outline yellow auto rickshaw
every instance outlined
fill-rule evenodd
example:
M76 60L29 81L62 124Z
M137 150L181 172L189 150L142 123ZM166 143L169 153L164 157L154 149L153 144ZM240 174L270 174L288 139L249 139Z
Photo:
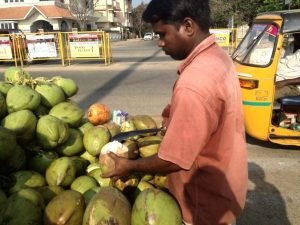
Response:
M232 58L236 66L242 92L245 126L247 134L257 139L268 141L284 145L293 145L300 146L300 96L286 96L275 100L276 88L275 83L278 76L278 65L284 54L286 54L291 46L293 47L293 52L300 49L299 40L295 40L295 37L300 38L300 10L287 10L285 11L278 11L261 13L255 18L252 25L247 33L232 55Z

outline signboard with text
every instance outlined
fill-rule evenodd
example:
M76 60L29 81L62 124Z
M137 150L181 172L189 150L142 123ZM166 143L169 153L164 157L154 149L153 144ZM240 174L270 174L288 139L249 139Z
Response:
M210 33L216 34L215 35L217 44L222 47L226 47L230 45L230 30L228 29L210 29Z
M69 36L70 50L71 58L96 58L100 57L100 46L101 42L99 39L97 34L70 34Z
M13 59L12 51L10 43L9 37L0 37L0 59L5 60L9 59Z
M26 35L26 40L28 51L29 58L53 58L57 57L57 50L55 42L55 37L53 34L49 34L45 35L41 34L43 35Z

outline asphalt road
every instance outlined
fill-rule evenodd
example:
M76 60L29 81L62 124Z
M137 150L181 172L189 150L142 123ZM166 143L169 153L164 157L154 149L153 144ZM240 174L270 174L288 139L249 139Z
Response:
M34 76L53 76L60 75L74 79L79 84L79 93L72 98L85 109L94 102L101 102L113 109L121 109L133 115L144 114L158 117L162 109L169 102L173 84L176 79L176 67L180 63L172 60L156 47L156 41L129 40L112 43L113 64L106 66L102 62L90 61L73 62L70 66L62 67L59 62L52 62L34 63L24 68ZM256 140L247 136L249 175L249 183L247 200L245 209L237 221L237 225L300 225L300 148L279 146ZM0 64L0 74L7 68L8 64Z

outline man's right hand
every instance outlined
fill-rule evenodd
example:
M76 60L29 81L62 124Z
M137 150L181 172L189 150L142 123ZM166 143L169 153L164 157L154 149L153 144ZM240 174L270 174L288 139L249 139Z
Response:
M112 170L108 172L101 175L101 177L106 178L111 178L114 182L122 176L125 176L129 174L131 171L130 165L130 160L126 158L122 157L120 157L114 153L113 152L109 152L108 155L114 162L115 166L114 170Z

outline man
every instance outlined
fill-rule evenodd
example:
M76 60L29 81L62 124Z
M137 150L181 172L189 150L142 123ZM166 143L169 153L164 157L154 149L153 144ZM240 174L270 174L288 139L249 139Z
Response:
M167 186L169 190L177 199L181 208L185 224L204 225L230 225L240 213L244 205L247 186L247 163L240 90L239 84L232 61L228 55L216 44L214 35L209 34L210 9L208 0L152 0L143 14L143 19L152 24L153 31L160 36L159 45L168 55L177 60L184 60L178 68L178 79L174 87L171 102L163 111L164 123L167 129L157 155L136 160L129 160L110 154L116 165L115 171L103 175L115 179L136 171L148 173L167 173Z
M284 50L284 57L280 59L277 70L276 75L276 83L275 100L281 97L292 96L300 96L300 51L299 46L300 38L300 34L294 34L290 39L288 44ZM292 49L288 51L288 49Z

